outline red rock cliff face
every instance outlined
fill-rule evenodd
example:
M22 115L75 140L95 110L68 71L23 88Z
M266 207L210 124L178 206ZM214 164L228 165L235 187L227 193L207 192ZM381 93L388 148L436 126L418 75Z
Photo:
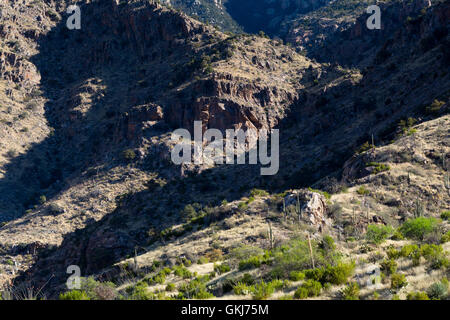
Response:
M171 125L191 129L195 120L201 120L207 128L215 128L223 131L227 129L240 128L244 130L249 129L269 129L275 127L282 116L283 108L294 102L298 95L296 92L283 90L276 87L272 87L246 81L239 79L229 74L227 75L219 75L205 81L200 81L193 86L192 91L200 97L191 102L175 100L168 105L167 120Z

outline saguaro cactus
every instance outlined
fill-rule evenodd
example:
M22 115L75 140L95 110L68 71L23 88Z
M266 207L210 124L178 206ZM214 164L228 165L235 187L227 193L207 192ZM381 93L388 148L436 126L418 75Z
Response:
M423 215L424 213L424 209L423 205L420 201L418 197L415 202L415 209L414 213L415 217L419 217Z
M444 174L444 185L450 195L450 175L448 172L445 176Z

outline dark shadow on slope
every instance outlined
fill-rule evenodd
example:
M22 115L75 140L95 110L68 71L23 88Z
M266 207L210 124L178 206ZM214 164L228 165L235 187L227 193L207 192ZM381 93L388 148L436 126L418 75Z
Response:
M263 31L272 36L278 35L281 24L289 16L308 12L316 9L328 3L330 0L322 0L286 1L272 1L250 0L243 1L241 0L229 0L224 4L229 13L236 22L243 27L246 32L253 33L258 33L259 31Z
M133 122L145 122L147 118L133 119L133 112L127 113L135 106L151 103L164 93L171 79L165 75L173 73L169 60L183 60L171 53L177 50L183 53L190 51L186 44L177 42L175 36L162 34L163 32L188 37L190 30L185 30L181 20L166 12L154 19L149 19L153 7L147 3L142 9L140 4L117 7L113 1L103 1L82 6L83 21L81 30L70 30L65 26L66 14L58 25L38 40L40 52L31 59L42 75L41 90L48 101L45 105L45 116L53 132L46 139L30 148L26 153L15 158L7 165L5 177L0 180L0 221L7 221L18 217L26 210L39 204L40 196L45 195L48 200L67 187L72 176L92 166L96 167L122 165L119 151L132 146L138 139L139 130ZM167 130L167 126L162 125L153 127L146 132L147 136L157 135ZM159 28L162 22L167 23L166 30Z

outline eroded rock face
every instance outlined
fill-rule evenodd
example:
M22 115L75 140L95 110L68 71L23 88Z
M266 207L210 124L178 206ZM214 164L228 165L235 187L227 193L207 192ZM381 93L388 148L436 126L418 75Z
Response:
M285 197L285 206L296 206L298 200L300 207L301 214L301 218L316 227L320 230L329 225L330 223L327 218L327 209L326 198L322 194L303 189L294 191Z

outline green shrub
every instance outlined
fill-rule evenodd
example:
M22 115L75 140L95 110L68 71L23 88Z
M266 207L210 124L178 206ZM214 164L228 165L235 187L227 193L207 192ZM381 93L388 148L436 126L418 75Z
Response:
M136 153L131 149L127 149L122 152L122 158L127 161L131 161L135 159L136 157Z
M214 271L218 273L218 274L222 274L230 271L231 269L229 265L225 263L221 263L223 264L215 265L214 266Z
M263 281L254 286L253 295L253 299L258 300L263 300L268 298L274 293L275 289L275 287L271 282L267 283Z
M183 278L183 279L187 279L192 277L193 276L191 272L186 268L183 266L175 266L174 269L174 273L175 275Z
M205 264L209 262L208 258L204 257L200 257L197 262L199 264Z
M263 256L254 256L244 260L240 261L239 264L239 269L240 271L245 270L256 268L258 268L263 264L265 260Z
M430 300L430 299L426 293L424 292L409 292L407 296L407 300Z
M431 299L438 300L445 300L448 294L448 289L446 285L444 283L440 282L435 282L437 283L433 283L427 290L427 294Z
M255 189L257 188L250 190L250 194L252 197L263 196L267 196L268 194L268 192L267 191L260 189Z
M90 299L85 291L79 290L73 290L62 293L61 293L59 297L60 300L90 300Z
M152 280L154 283L163 284L165 283L165 275L162 273L155 275L152 279Z
M385 272L387 275L394 274L396 271L398 266L396 261L392 259L385 259L381 264L381 270Z
M425 244L421 246L420 251L422 256L430 263L431 263L431 268L434 269L446 268L448 267L450 263L441 245L429 244Z
M442 236L440 241L441 243L445 243L450 241L450 231L446 231L448 232L443 235Z
M299 299L304 299L308 298L308 291L307 289L303 287L299 287L295 292L294 294L294 298Z
M247 284L240 282L238 282L233 288L233 290L234 294L239 295L247 295L253 292L254 291L254 287L252 286L248 286Z
M401 251L397 250L396 249L391 247L390 249L389 247L386 253L389 259L394 259L394 260L398 259L401 255Z
M171 283L168 283L166 287L166 291L171 292L175 290L175 284Z
M403 257L408 258L412 258L415 253L420 253L419 247L418 246L414 244L409 244L411 245L405 245L400 251L400 255Z
M374 162L368 162L370 163L366 163L366 167L373 167L373 173L377 174L378 173L390 170L390 166L388 165L383 164Z
M360 186L357 191L358 194L363 195L369 195L370 193L370 191L363 186Z
M307 189L312 192L318 193L322 195L328 200L332 199L331 198L331 196L328 192L319 190L318 189L314 189L310 187Z
M393 240L403 240L404 238L404 237L400 231L399 230L395 230L391 238Z
M341 293L343 300L359 300L359 287L357 283L355 282L351 282L347 284L347 285L343 290L342 288Z
M319 296L322 288L322 286L320 282L310 279L304 282L295 292L294 297L297 299L304 299L308 297L314 297Z
M238 208L240 212L246 211L248 209L248 205L244 202L240 202L242 203L239 203Z
M102 282L97 281L92 277L86 278L80 278L80 290L72 290L62 295L66 300L70 300L70 298L74 298L72 300L80 300L75 298L79 298L82 300L114 300L117 295L114 284L110 282ZM87 299L84 298L87 297Z
M351 263L340 263L336 266L332 266L328 265L324 270L322 277L323 278L319 280L322 284L329 283L338 285L346 283L348 279L352 274L354 270L355 266L354 262Z
M304 270L305 275L306 279L314 280L317 281L321 281L323 278L324 273L324 269L322 268L317 268L313 269L310 269Z
M336 246L334 240L331 236L327 235L325 235L322 239L320 246L321 249L327 252L331 252L335 250L336 248Z
M445 103L444 101L440 101L436 99L432 102L433 103L425 108L426 113L431 114L439 114L443 105L445 105Z
M212 293L208 292L206 288L206 278L204 279L196 279L189 281L191 282L181 284L179 288L180 293L182 298L191 299L208 299L214 297Z
M304 279L305 278L305 274L303 272L299 271L292 271L289 276L289 279L293 281L299 281Z
M272 263L273 267L273 273L284 279L288 278L291 271L297 271L306 269L311 267L311 262L308 241L300 239L296 239L290 241L286 244L274 250ZM340 255L333 250L324 250L314 241L312 244L313 253L316 265L316 266L321 267L331 264L332 265L336 264Z
M368 226L366 235L366 239L369 243L378 244L382 243L384 241L393 234L394 230L391 226L379 225L378 225L373 224Z
M402 288L403 287L407 286L408 283L404 274L395 273L391 275L391 289L394 290L398 290Z
M423 217L418 217L418 218L407 220L399 229L402 234L407 238L419 240L423 240L425 235L433 232L436 228L438 224L438 220L434 218L430 217L429 218Z
M449 211L445 211L441 213L440 218L444 220L450 220L450 209Z

